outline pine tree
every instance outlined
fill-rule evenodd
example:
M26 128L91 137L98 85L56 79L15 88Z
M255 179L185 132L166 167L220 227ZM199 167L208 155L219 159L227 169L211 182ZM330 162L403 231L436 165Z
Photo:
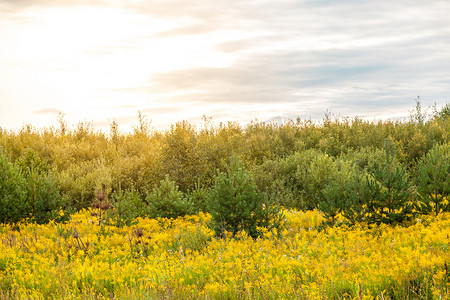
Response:
M319 210L323 213L327 220L330 225L334 225L336 222L336 217L345 210L346 204L346 197L344 194L343 187L339 184L334 182L330 182L322 191L322 196L319 202L318 206Z
M369 203L368 208L371 215L369 221L377 223L386 223L391 224L400 223L412 217L412 206L410 202L412 197L411 188L411 184L407 177L404 167L393 167L393 162L396 150L391 141L387 139L385 141L385 162L383 166L375 165L372 176L368 178L367 184L369 195L374 202Z
M421 199L424 203L423 212L432 212L437 216L441 211L448 210L449 206L448 198L450 193L450 146L443 146L435 145L426 156L419 161L417 169L418 173L417 182L417 189Z
M359 162L360 161L356 161L352 171L349 179L346 183L344 190L346 200L342 211L342 215L352 224L355 224L359 222L363 222L367 221L369 211L369 207L372 207L372 200L367 184L367 175L366 171L360 169Z
M26 217L28 217L31 212L31 207L27 200L27 188L25 179L20 172L20 168L11 162L4 152L0 147L0 223L17 222Z
M166 175L164 180L160 181L160 185L153 188L152 192L146 196L146 201L150 208L149 216L153 218L161 217L170 218L175 218L186 215L191 213L193 209L193 203L189 199L185 198L183 194L179 189L175 182L170 180L168 175Z
M260 232L259 228L263 227L269 229L275 228L279 226L282 218L281 211L272 198L265 193L259 192L249 173L244 169L240 160L236 157L232 157L227 173L219 172L215 178L215 183L208 196L207 207L212 216L212 224L217 236L223 236L226 231L234 235L242 230L246 231L249 235L255 238L259 236Z

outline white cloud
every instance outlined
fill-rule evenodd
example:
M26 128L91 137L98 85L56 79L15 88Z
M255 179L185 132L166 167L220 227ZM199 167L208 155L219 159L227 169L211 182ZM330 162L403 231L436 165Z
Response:
M0 6L0 79L0 96L5 104L0 117L5 124L21 124L24 118L33 118L32 112L58 106L74 119L94 119L98 124L114 117L127 123L138 110L154 111L152 118L164 123L185 119L195 119L202 114L215 115L221 120L301 116L320 118L326 109L346 115L379 115L405 113L414 103L414 98L420 93L424 106L437 102L442 105L448 100L450 89L446 78L450 78L450 23L446 14L450 9L450 1L330 1L256 0L230 1L177 0L143 1L50 1L16 0L3 2ZM25 112L11 104L22 102ZM128 104L132 109L116 109Z

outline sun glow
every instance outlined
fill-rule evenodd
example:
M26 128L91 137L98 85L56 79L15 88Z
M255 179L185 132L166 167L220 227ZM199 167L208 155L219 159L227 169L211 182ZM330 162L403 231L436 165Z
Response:
M8 39L8 46L0 59L6 59L10 74L16 74L14 79L17 91L13 96L20 100L30 98L29 93L36 95L39 100L25 105L31 107L25 119L29 119L35 110L43 109L42 102L48 107L55 107L62 111L70 112L72 121L86 120L119 118L131 112L116 108L125 105L151 105L154 101L158 102L157 91L152 92L152 75L182 69L197 67L223 67L231 64L233 58L231 54L216 52L214 48L218 37L213 34L198 36L165 36L160 34L198 22L192 18L182 18L178 20L156 19L119 8L107 7L87 7L82 6L75 8L53 8L28 10L26 14L4 38ZM219 39L234 36L236 32L225 32ZM47 125L49 116L40 116ZM33 121L37 125L44 125Z

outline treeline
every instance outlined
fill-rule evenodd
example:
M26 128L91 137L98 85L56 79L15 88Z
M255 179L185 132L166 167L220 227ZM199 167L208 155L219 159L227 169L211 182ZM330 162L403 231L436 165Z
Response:
M0 129L0 167L2 171L0 181L0 222L15 222L24 218L31 218L38 222L61 218L73 211L92 206L115 212L109 217L127 221L143 213L152 216L174 216L208 210L208 196L217 185L218 177L231 169L230 157L238 158L242 165L236 169L243 169L254 184L257 191L269 196L276 203L285 207L305 210L320 208L333 223L336 216L341 213L351 222L363 221L374 222L400 222L417 210L437 213L448 208L449 178L450 104L429 115L422 114L419 103L408 121L368 121L357 118L333 118L327 114L321 123L298 119L279 124L254 121L245 126L232 122L213 125L211 119L205 118L203 124L197 127L185 121L174 124L166 131L152 130L149 121L140 113L133 133L121 134L117 122L112 122L109 134L95 130L90 122L81 122L73 128L69 128L63 117L59 117L59 127L39 129L27 125L17 132Z

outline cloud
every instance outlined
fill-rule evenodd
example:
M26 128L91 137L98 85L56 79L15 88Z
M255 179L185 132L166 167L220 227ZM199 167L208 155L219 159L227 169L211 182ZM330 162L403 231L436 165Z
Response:
M2 3L6 8L15 11L30 8L45 8L52 7L50 8L61 7L70 7L86 5L92 6L101 5L111 5L113 2L106 0L3 0Z
M448 86L442 80L448 72L448 65L438 57L434 57L427 47L423 49L413 46L419 41L413 39L407 42L383 44L371 47L360 47L352 49L330 49L319 51L282 51L251 55L243 57L230 67L220 68L195 68L157 74L151 77L146 92L159 94L175 90L187 91L181 100L178 96L168 100L174 103L186 102L195 103L199 106L212 103L258 105L290 104L298 104L298 113L312 116L316 119L321 118L326 109L347 115L374 113L379 115L399 109L407 113L405 109L412 106L414 97L421 92L426 92L428 102L434 97L442 97L448 90ZM278 113L289 115L289 109ZM405 47L415 50L405 52ZM229 116L235 111L230 109Z
M234 53L249 50L249 51L257 49L260 47L263 47L267 45L267 43L270 43L270 38L262 36L259 37L255 38L254 38L235 40L228 41L223 43L221 43L216 46L217 50L222 52L229 53Z
M330 0L290 0L268 1L250 0L234 1L174 0L142 1L8 0L3 2L3 7L15 8L90 5L121 8L142 18L145 30L124 35L122 39L87 47L85 53L96 57L85 61L94 63L108 57L116 58L127 52L131 67L127 69L128 74L139 74L138 83L118 84L111 88L106 83L102 89L120 98L135 97L136 109L154 115L181 115L185 112L208 113L224 119L257 115L266 113L265 119L293 117L300 115L304 117L321 118L326 109L345 115L383 114L406 109L414 105L414 98L420 93L424 102L432 103L437 99L447 102L450 91L446 78L450 78L450 28L447 15L450 10L450 2L417 0L408 1ZM162 20L175 25L156 30L148 20ZM172 45L179 48L153 53L158 58L150 62L151 49L164 49L163 45ZM113 60L107 67L113 73L116 64ZM171 65L170 71L163 71L165 63ZM175 42L180 40L186 43L184 48ZM99 74L103 74L103 64L99 64ZM225 57L225 63L205 63L219 61ZM178 67L172 61L180 62L183 66ZM142 54L142 59L132 60ZM199 43L197 47L187 47Z
M385 111L409 105L419 91L426 92L429 98L445 95L450 89L441 79L449 76L450 55L446 50L450 44L449 26L442 26L446 19L442 14L442 9L450 8L449 4L442 2L431 3L423 1L413 1L408 7L403 3L388 5L384 2L358 1L343 1L338 4L334 1L306 2L283 1L262 6L257 5L234 15L241 17L236 21L242 24L258 24L261 35L255 38L233 40L217 44L216 50L236 54L238 59L229 67L219 68L192 68L153 75L146 90L149 94L166 92L174 90L183 90L190 94L174 101L185 101L201 103L221 103L257 105L280 103L307 103L313 101L317 107L334 109L347 113L355 113L354 109L374 111L378 108Z
M181 111L184 109L181 107L153 107L151 108L145 108L141 110L139 110L143 113L148 113L158 115L163 114L167 114L176 113Z
M217 28L210 24L205 23L201 23L199 24L195 24L184 26L177 27L173 29L166 31L161 32L157 34L156 35L157 38L162 38L173 37L191 35L203 34L211 32L217 30Z
M338 51L334 53L326 52L321 53L313 52L291 52L254 55L236 62L233 66L224 68L196 68L157 74L150 78L149 93L156 92L161 93L174 90L199 91L190 95L198 100L207 98L212 101L227 102L242 101L255 104L276 101L296 101L298 93L311 88L322 87L331 87L345 83L351 80L368 78L388 68L385 64L370 61L363 63L354 61L356 53L347 53Z
M38 115L49 114L64 114L64 112L63 111L56 108L44 108L42 109L33 111L34 114L40 114Z

